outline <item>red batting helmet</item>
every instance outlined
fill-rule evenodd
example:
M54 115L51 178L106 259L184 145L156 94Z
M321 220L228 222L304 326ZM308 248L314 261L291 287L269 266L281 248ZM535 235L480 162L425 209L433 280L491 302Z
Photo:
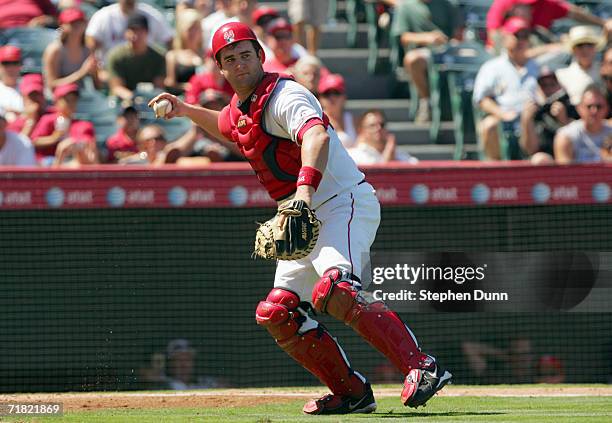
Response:
M214 57L218 61L217 55L220 50L229 45L246 40L251 40L257 43L260 47L262 54L262 59L265 60L265 54L259 43L255 34L248 26L240 22L229 22L217 29L212 38L212 52Z

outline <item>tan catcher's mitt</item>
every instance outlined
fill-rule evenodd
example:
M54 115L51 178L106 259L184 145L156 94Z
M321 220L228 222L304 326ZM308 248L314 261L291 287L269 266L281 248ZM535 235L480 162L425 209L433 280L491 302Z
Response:
M279 206L277 213L273 218L260 225L256 233L254 255L267 259L294 260L306 257L315 247L319 234L321 223L303 200L289 200Z

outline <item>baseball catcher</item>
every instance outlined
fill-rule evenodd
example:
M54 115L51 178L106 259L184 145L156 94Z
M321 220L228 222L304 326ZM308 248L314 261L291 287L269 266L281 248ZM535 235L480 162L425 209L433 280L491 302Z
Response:
M374 395L366 377L350 366L347 356L334 337L307 312L311 309L330 315L348 325L392 362L405 380L400 398L405 406L417 407L425 403L451 380L452 375L440 367L434 358L422 352L414 336L398 315L381 302L368 300L361 292L361 272L380 223L380 206L373 189L347 153L315 96L287 75L264 72L265 53L252 30L241 22L231 22L221 26L212 36L212 52L220 71L235 90L232 100L221 112L186 104L171 94L163 93L151 100L150 106L165 98L172 103L171 111L164 117L186 116L217 138L235 143L252 167L258 179L278 205L278 213L256 231L255 255L269 259L277 259L274 287L256 309L255 316L257 323L266 329L284 351L328 387L332 393L307 403L302 410L308 414L370 413L376 409Z

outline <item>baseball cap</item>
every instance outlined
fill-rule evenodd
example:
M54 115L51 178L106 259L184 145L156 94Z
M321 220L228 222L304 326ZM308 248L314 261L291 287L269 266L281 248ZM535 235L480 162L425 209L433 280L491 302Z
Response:
M502 30L506 33L511 34L515 34L522 30L531 30L531 26L529 22L523 18L518 16L514 16L507 19L502 26Z
M147 18L144 15L137 13L130 15L127 22L127 28L130 29L142 29L149 30Z
M190 342L186 339L174 339L169 342L167 346L167 356L170 357L177 353L184 352L189 352L193 353L194 349L191 347Z
M71 125L70 135L77 141L82 142L95 142L95 132L94 127L92 123L87 121L74 121Z
M79 8L67 8L62 11L59 16L59 24L69 24L78 21L85 21L86 17L85 13Z
M256 35L250 27L240 22L229 22L218 28L213 35L212 42L212 50L213 56L216 60L220 50L230 45L240 42L240 41L251 40L260 45ZM262 48L261 52L262 56L262 61L265 61L265 53Z
M329 75L322 76L319 82L318 90L321 95L329 91L337 91L341 93L345 93L346 89L345 88L345 83L344 79L341 75L337 74L327 74Z
M55 88L53 92L54 100L58 101L58 99L63 97L70 93L79 93L79 86L75 83L70 83L68 84L64 84L59 86Z
M21 62L21 49L18 47L10 45L7 45L0 47L0 62Z
M271 19L280 17L278 10L272 7L260 6L253 11L251 17L253 22L257 25L265 25ZM264 19L261 18L268 18Z
M271 21L266 25L265 30L267 34L274 35L280 31L285 31L292 32L292 26L286 19L282 18L278 18Z
M44 92L44 87L43 78L41 74L37 74L31 73L33 74L28 74L24 75L21 81L20 86L20 92L22 96L26 96L33 92Z

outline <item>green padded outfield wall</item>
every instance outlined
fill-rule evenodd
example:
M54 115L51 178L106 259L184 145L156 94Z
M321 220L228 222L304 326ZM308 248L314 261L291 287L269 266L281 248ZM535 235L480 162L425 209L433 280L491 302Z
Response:
M140 209L0 211L0 273L2 292L0 303L0 392L118 390L152 388L140 379L141 370L149 365L152 353L163 352L169 339L187 338L198 351L196 374L220 378L233 386L310 385L318 382L288 358L254 319L254 308L272 286L274 267L270 262L250 259L255 222L270 218L272 209ZM612 251L611 224L612 206L535 206L529 207L430 208L390 207L383 209L383 222L373 249L378 251ZM403 315L427 352L437 355L455 373L457 383L480 383L484 381L467 371L460 347L462 340L483 340L502 347L517 336L531 339L535 355L551 354L563 360L568 382L606 382L610 374L612 331L612 314L534 314L431 313ZM376 381L377 369L385 360L344 326L325 317L319 317L341 341L355 368ZM501 362L485 383L514 383Z

